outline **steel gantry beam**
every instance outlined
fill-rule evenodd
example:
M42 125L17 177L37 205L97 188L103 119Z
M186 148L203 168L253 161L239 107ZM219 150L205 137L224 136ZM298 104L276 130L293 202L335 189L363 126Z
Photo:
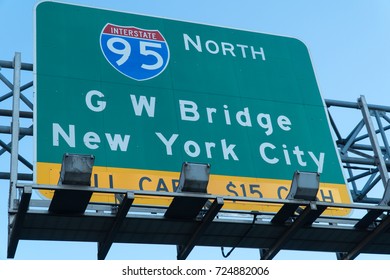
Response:
M0 117L2 121L0 125L0 158L9 160L10 166L2 165L0 172L0 179L9 180L9 224L8 257L14 258L19 240L33 240L38 236L45 240L61 240L61 236L80 241L98 242L98 259L104 259L113 243L129 243L172 244L178 247L177 259L186 259L195 246L209 246L255 248L267 248L262 250L262 259L271 259L281 250L307 250L337 252L340 259L354 259L361 253L371 253L390 254L389 230L390 220L386 214L390 212L390 183L388 173L390 166L390 150L388 138L390 127L390 106L368 104L363 96L359 97L356 102L325 100L332 130L354 204L348 205L339 205L315 201L294 202L286 200L270 201L262 199L251 199L249 203L278 203L283 205L278 213L270 214L244 212L232 213L223 210L224 201L232 200L230 197L217 197L206 195L197 195L193 196L183 193L150 194L127 191L119 192L114 189L80 188L85 192L112 192L115 197L120 198L118 205L88 204L86 213L69 214L65 213L49 213L50 202L31 199L32 192L39 189L62 190L57 186L43 186L27 183L23 185L19 181L32 182L32 155L23 156L25 140L29 139L26 150L32 151L33 125L32 121L34 106L32 99L25 93L33 87L33 81L25 81L25 73L32 79L33 64L21 62L21 55L17 53L12 61L0 60ZM133 201L137 195L165 195L170 197L176 202L166 209L160 209L164 215L134 215L135 208ZM329 207L336 207L363 210L367 212L358 217L349 217L340 219L321 217L322 212ZM189 200L199 205L194 213L181 213L180 206L187 205ZM85 229L83 220L99 225L99 231ZM41 225L53 224L53 219L59 219L58 228L37 227L37 222ZM357 112L356 116L349 120L354 123L349 127L344 118L352 112ZM204 202L209 202L209 207L203 208ZM248 217L254 216L252 223L248 222ZM329 233L337 231L338 236ZM339 111L347 112L340 115Z
M27 72L28 79L32 79L32 75L33 65L28 63L22 63L20 53L15 53L13 61L6 61L0 60L0 91L0 116L2 120L0 127L0 156L3 162L7 161L6 157L9 156L9 162L8 169L0 170L0 179L4 179L9 180L9 189L8 206L10 213L8 216L8 257L14 257L18 243L25 215L28 210L32 193L30 188L25 189L22 195L18 196L16 188L18 180L27 181L32 181L33 178L32 173L23 173L21 166L28 169L32 172L33 168L32 160L30 155L30 161L20 154L21 148L20 149L21 140L28 136L33 136L32 122L33 116L33 102L23 93L32 88L33 83L31 80L25 84L21 84L23 79L22 74ZM22 119L29 119L31 124L28 128L22 127ZM22 104L30 111L21 111ZM32 141L31 145L27 148L28 152L32 150ZM14 215L11 210L19 209ZM7 166L2 165L3 169ZM11 139L9 141L9 134Z

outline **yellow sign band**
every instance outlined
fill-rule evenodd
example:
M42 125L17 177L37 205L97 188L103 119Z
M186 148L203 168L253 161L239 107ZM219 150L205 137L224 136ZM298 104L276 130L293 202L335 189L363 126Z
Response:
M94 166L91 181L91 185L99 188L110 188L128 190L160 191L163 192L175 192L179 184L179 172L118 168ZM285 199L289 191L291 182L290 180L281 180L262 178L256 178L233 176L215 175L211 174L208 186L208 193L213 195L260 198ZM344 184L337 184L321 183L317 196L318 201L322 201L334 203L351 203L350 197ZM38 161L37 184L42 184L57 185L61 168L61 164L44 163ZM228 202L225 203L223 210L254 210L262 212L277 212L281 205L259 204L243 202ZM133 203L142 205L167 206L171 203L171 198L151 197L143 197L138 199ZM91 201L103 203L116 203L115 196L107 194L94 194ZM325 211L325 215L338 216L345 216L351 213L349 209L332 208ZM40 191L44 197L52 199L53 191Z

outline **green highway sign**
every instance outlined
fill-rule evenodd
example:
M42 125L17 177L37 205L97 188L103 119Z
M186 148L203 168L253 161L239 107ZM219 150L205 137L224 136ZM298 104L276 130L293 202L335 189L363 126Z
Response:
M286 198L294 170L321 172L321 187L318 200L351 203L338 156L330 131L326 112L306 46L300 41L293 38L127 13L51 2L39 3L36 8L36 61L36 124L36 183L56 184L63 153L93 154L95 158L94 185L105 187L160 191L176 191L182 161L211 163L211 177L208 190L212 194L272 198ZM327 210L329 215L347 215L349 210ZM234 209L248 209L238 203L224 207ZM138 201L142 204L164 204L164 201ZM94 197L98 201L109 201L110 197ZM274 211L273 207L261 210Z

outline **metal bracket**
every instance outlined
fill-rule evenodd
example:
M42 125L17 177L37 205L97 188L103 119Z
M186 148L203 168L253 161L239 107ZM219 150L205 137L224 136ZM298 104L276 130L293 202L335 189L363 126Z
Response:
M195 246L197 241L202 235L207 228L211 223L218 213L223 206L224 204L223 198L217 197L212 204L200 223L187 243L187 244L178 246L178 253L177 258L178 260L182 260L186 259L192 250Z
M116 216L112 226L104 239L104 241L98 243L98 260L104 260L108 252L111 247L116 235L126 216L134 200L134 193L130 192L127 192L123 199L123 200L119 207L118 212Z
M308 226L312 224L325 210L327 206L319 206L314 202L310 202L310 203L297 218L288 228L278 240L274 244L271 248L267 249L263 249L260 251L261 255L261 260L269 260L273 258L283 247L294 234L303 226ZM281 221L279 218L277 221ZM289 209L290 210L293 208Z
M23 188L23 190L19 206L16 214L12 224L9 225L9 236L8 245L7 258L14 258L19 240L21 230L22 226L26 213L28 209L32 194L32 188L27 186Z

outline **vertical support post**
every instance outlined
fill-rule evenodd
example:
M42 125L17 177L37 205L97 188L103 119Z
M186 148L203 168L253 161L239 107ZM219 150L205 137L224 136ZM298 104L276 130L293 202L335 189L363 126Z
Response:
M19 115L20 113L20 87L21 65L21 53L17 52L16 51L13 63L14 72L13 83L13 103L12 108L11 143L12 147L11 154L11 162L10 179L9 202L9 209L15 209L16 205L15 201L17 197L16 189L18 173L19 135L20 121Z
M378 111L375 111L375 117L377 121L378 127L383 141L384 147L388 156L390 156L390 150L389 143L387 139L383 125L380 118L382 117L380 116L384 114L383 112L379 113Z
M386 187L389 177L384 159L382 153L376 134L374 126L371 118L369 109L366 101L364 96L363 95L358 99L358 103L363 115L363 118L366 125L367 130L373 150L376 164L378 167L384 187Z

